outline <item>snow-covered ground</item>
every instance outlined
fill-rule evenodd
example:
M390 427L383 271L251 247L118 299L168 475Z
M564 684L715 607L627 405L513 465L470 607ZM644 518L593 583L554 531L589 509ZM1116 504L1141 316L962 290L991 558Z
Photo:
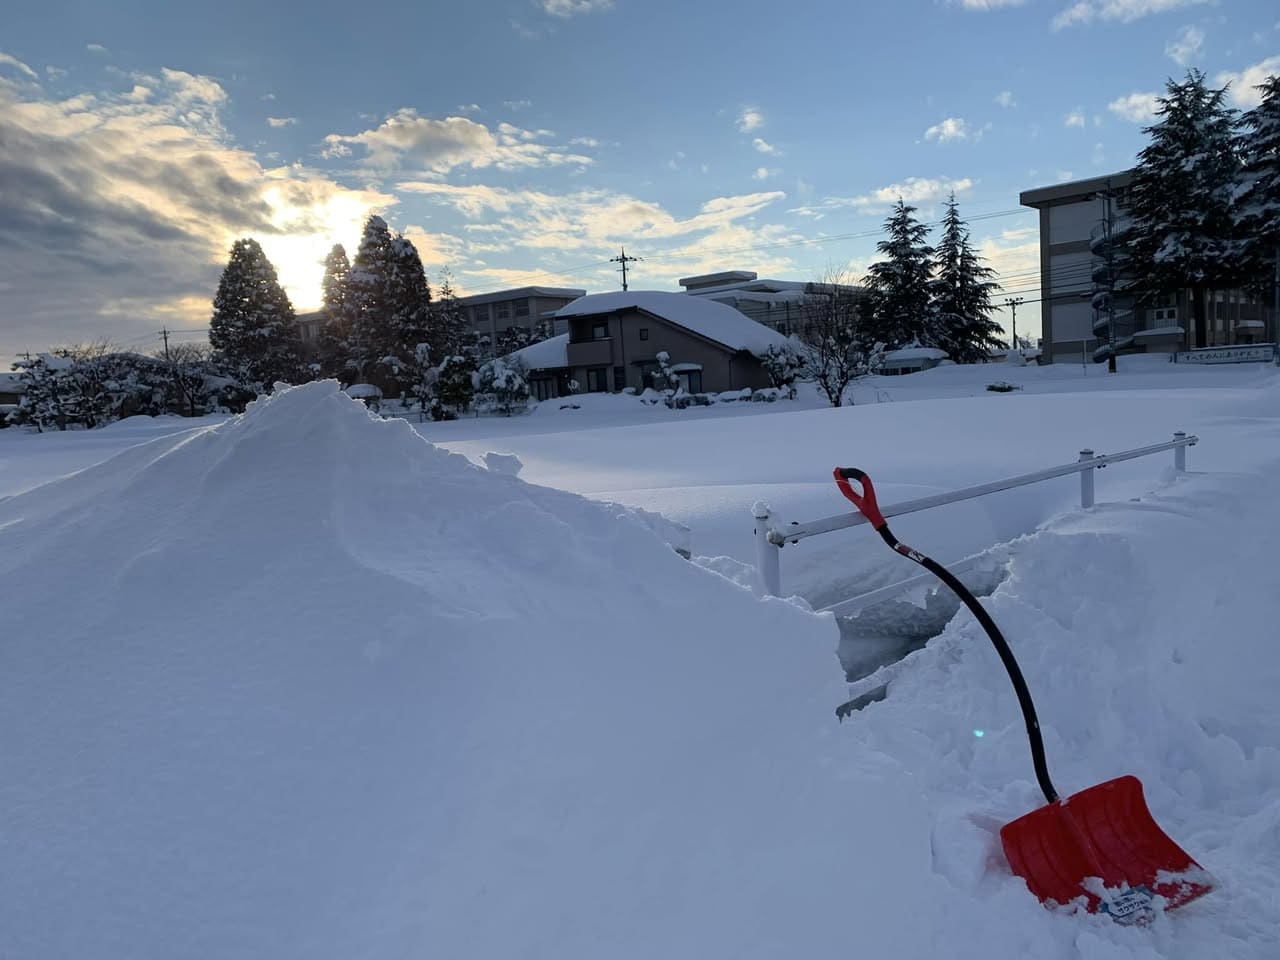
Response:
M1114 378L1095 367L948 368L861 384L854 408L823 410L815 400L670 411L615 397L581 397L579 408L427 425L377 420L325 383L285 392L226 422L130 421L88 434L0 434L0 730L0 957L802 957L854 952L893 957L1270 958L1280 955L1280 658L1274 650L1280 506L1271 495L1280 458L1280 377L1270 366L1188 369L1133 357ZM1081 512L1073 478L895 521L901 538L946 560L1007 541L1007 573L986 602L1018 652L1037 701L1055 780L1067 793L1126 772L1142 777L1156 819L1220 881L1215 893L1140 930L1044 910L1003 865L997 828L1039 804L1016 702L995 656L966 612L905 662L887 697L838 726L832 710L845 697L832 618L745 589L671 551L643 518L600 501L660 511L689 526L693 552L731 575L752 559L750 504L760 498L797 521L845 510L828 476L835 464L863 466L889 502L1166 438L1177 428L1201 435L1185 477L1171 475L1171 455L1109 467L1098 475L1098 508ZM784 549L784 587L818 602L914 572L861 528ZM522 479L481 466L486 451L519 456ZM1011 394L984 391L997 378L1023 386Z

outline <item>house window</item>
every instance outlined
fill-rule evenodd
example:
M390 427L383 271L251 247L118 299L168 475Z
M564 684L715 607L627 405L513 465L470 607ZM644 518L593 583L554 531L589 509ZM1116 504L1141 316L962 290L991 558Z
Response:
M649 332L648 328L639 328L639 339L642 341L647 341L649 338Z
M614 391L622 391L627 385L626 378L626 370L624 366L616 366L613 368L614 386Z
M608 321L597 321L592 323L591 330L591 340L604 340L609 339L608 328Z
M587 392L608 392L607 376L608 372L608 367L600 367L596 368L589 368L586 372Z
M488 321L489 314L487 305L477 305L472 308L473 310L474 321L477 323L484 323Z
M542 401L553 398L555 391L555 384L553 380L548 378L531 379L531 384L535 396L537 400Z
M703 389L702 384L702 370L680 372L678 375L681 385L688 394L701 393Z
M510 317L510 304L506 302L501 302L494 305L495 307L495 318L500 320L509 319Z
M528 317L530 313L529 304L530 303L526 300L515 301L514 308L514 313L516 317Z

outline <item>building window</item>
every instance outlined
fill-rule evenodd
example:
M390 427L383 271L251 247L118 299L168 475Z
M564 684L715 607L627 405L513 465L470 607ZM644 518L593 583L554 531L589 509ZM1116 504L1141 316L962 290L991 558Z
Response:
M510 319L510 304L506 302L501 302L494 305L495 309L495 318L499 320Z
M479 305L473 307L474 322L479 324L486 323L489 317L487 305Z
M608 371L608 367L600 367L596 368L590 368L586 370L587 392L608 392L607 377Z
M639 339L642 341L647 341L649 338L649 332L648 328L639 328Z
M514 315L517 317L528 317L530 313L529 304L530 303L526 300L515 301L514 308Z
M701 393L703 389L702 384L702 370L681 372L677 375L682 386L686 392L692 394Z
M626 378L626 370L624 366L616 366L613 368L614 384L614 391L622 391L627 385Z
M604 340L609 339L608 329L608 325L607 321L597 321L592 323L591 332L591 340Z

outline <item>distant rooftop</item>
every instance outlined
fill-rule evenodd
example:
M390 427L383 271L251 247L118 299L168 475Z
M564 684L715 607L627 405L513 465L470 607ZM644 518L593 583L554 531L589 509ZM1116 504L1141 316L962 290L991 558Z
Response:
M539 297L557 298L572 300L584 296L586 291L581 289L528 286L456 298L461 305L479 305L502 301Z
M1089 195L1111 189L1122 189L1132 184L1133 170L1128 170L1089 179L1071 181L1025 191L1020 194L1019 201L1022 206L1037 208L1087 199Z
M750 271L723 271L681 279L677 282L688 291L696 289L739 283L756 280L758 276L756 272Z

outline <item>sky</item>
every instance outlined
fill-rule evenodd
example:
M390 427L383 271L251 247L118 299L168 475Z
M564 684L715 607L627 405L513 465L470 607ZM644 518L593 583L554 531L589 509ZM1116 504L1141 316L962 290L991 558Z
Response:
M305 4L42 1L6 10L0 44L0 370L22 352L106 339L129 350L158 350L162 328L179 341L204 338L221 269L237 236L260 240L298 311L319 306L323 256L338 242L354 255L366 216L378 212L416 244L434 287L447 268L460 294L534 284L602 292L621 288L615 258L625 246L632 289L678 289L678 278L731 268L794 281L865 272L890 206L901 196L932 223L953 190L975 241L1011 295L1025 297L1018 330L1038 333L1038 219L1017 200L1022 190L1126 169L1143 146L1154 97L1191 67L1230 87L1234 107L1254 104L1253 84L1280 70L1280 9L1265 0L909 0L894 3L632 0L482 0L446 5L389 0L377 7L317 0Z

